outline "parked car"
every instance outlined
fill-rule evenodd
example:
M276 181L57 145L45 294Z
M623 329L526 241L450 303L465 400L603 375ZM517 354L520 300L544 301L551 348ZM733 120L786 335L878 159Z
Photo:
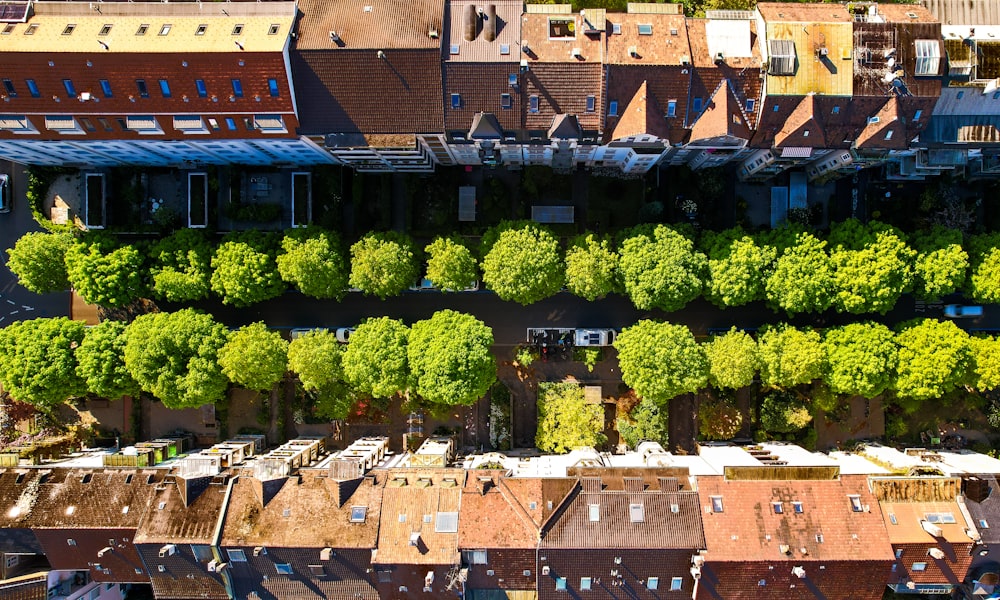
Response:
M968 318L981 317L983 314L983 307L978 305L967 305L951 304L944 307L944 316L952 318Z
M313 331L329 331L325 328L314 327L316 328L295 328L291 329L290 334L290 339L294 340L305 335L306 334Z
M440 289L427 277L423 277L413 285L409 287L409 290L414 291L431 291ZM470 286L463 288L458 291L469 292L478 291L480 286L479 281L476 281ZM455 290L446 290L450 292Z
M616 333L614 329L577 329L575 332L574 344L577 346L609 346L613 343Z
M351 335L355 332L355 328L351 327L342 327L336 329L335 335L338 342L344 343L348 343Z
M9 176L6 174L0 174L0 213L10 212L12 207L11 196L11 192L9 182Z

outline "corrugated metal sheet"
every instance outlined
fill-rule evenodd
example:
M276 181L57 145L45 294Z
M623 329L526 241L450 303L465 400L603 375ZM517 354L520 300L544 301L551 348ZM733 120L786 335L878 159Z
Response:
M921 4L937 17L944 25L1000 25L1000 4L994 0L921 0Z

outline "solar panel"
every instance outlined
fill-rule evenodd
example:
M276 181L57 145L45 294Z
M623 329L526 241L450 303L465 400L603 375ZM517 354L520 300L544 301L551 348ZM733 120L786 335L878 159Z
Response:
M770 40L769 73L773 75L790 75L794 74L796 56L794 42L793 40Z
M0 3L0 22L4 22L8 23L15 22L26 22L29 5L29 2L11 2L9 3Z

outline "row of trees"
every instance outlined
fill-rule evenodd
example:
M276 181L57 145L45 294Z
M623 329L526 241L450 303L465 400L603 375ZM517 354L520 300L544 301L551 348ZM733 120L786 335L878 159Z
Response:
M382 298L400 294L417 280L425 262L427 277L442 289L460 290L482 279L500 298L529 305L564 289L591 301L613 293L626 293L638 308L676 311L701 294L720 307L735 307L762 300L789 314L835 310L852 313L887 312L904 292L930 301L961 290L980 302L1000 302L1000 234L975 235L964 241L961 232L938 227L909 237L889 225L851 220L834 225L825 241L810 231L793 227L752 235L738 229L705 233L697 240L692 229L647 224L625 231L614 240L590 234L570 239L565 250L557 237L544 226L528 222L507 222L486 232L477 248L458 236L438 238L421 250L410 237L395 233L370 233L351 246L348 261L337 234L316 228L289 230L283 236L254 231L229 234L215 247L199 230L181 230L162 240L144 245L123 245L104 235L89 235L77 240L69 234L27 234L9 251L9 265L28 289L41 293L74 287L88 302L119 307L147 294L173 302L197 301L215 292L227 304L244 306L278 296L291 285L308 296L340 299L349 287Z
M613 343L618 352L623 380L647 401L653 401L665 410L668 401L674 397L710 386L722 390L740 388L751 384L758 374L763 385L785 390L822 381L829 391L827 398L835 407L838 396L862 396L871 398L890 390L905 408L915 409L922 401L942 396L961 385L983 392L1000 386L1000 341L990 336L971 336L951 322L926 319L909 322L894 331L879 323L864 322L823 330L801 329L786 325L763 327L756 339L737 329L699 344L685 326L646 320L624 330Z
M490 328L470 315L444 310L410 327L387 317L372 319L360 324L347 346L338 343L333 332L315 330L289 342L260 322L231 331L207 314L187 309L176 312L143 314L129 324L109 320L92 327L64 318L42 318L14 323L0 330L0 381L13 397L47 411L70 398L89 394L113 399L143 391L154 395L170 408L195 407L223 400L230 383L260 391L269 391L291 371L317 400L316 413L323 418L344 418L355 401L364 397L386 398L405 393L431 406L467 405L482 397L496 378L496 365L490 350L494 340Z

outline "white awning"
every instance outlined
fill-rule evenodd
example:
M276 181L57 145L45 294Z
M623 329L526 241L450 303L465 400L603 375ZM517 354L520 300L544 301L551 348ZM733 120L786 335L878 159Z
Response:
M812 148L808 147L789 147L781 149L781 158L809 158L812 152Z

